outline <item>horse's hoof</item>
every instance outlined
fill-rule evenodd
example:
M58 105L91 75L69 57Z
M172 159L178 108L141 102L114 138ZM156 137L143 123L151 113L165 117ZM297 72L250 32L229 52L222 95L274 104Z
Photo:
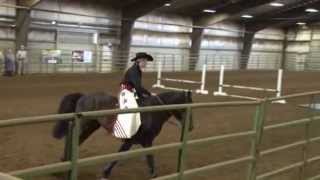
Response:
M158 177L157 173L153 173L150 175L151 179Z

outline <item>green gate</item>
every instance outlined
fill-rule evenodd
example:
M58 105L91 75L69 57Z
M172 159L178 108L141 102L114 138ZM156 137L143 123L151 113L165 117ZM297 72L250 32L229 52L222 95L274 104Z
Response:
M312 113L306 118L278 124L266 126L264 124L266 107L274 101L283 99L288 100L301 97L310 97L312 103L315 96L320 94L320 91L310 92L285 96L278 98L262 99L258 101L241 101L231 102L209 103L199 103L178 105L156 106L133 109L125 110L110 110L63 114L4 120L0 121L0 127L5 127L52 122L66 119L75 118L72 122L72 142L70 145L70 160L68 161L17 171L9 172L10 175L26 179L38 176L61 172L69 172L68 180L77 180L78 168L104 163L115 160L120 160L149 154L171 149L179 150L178 165L178 170L176 173L156 178L153 180L167 180L176 179L180 180L190 176L202 173L221 167L225 167L239 163L245 162L249 163L247 180L263 180L296 168L300 169L300 180L315 180L320 179L320 174L310 178L306 177L306 168L309 164L320 160L320 156L308 158L308 152L307 148L309 143L320 141L320 137L315 137L311 138L309 134L310 126L313 121L319 121L320 117ZM170 110L176 109L187 109L187 115L183 130L181 132L181 141L179 142L161 145L143 149L133 150L126 152L116 153L86 158L80 159L78 157L79 151L78 147L80 126L80 121L85 118L90 118L122 113L144 112ZM256 108L252 130L224 135L216 136L193 140L188 140L189 133L187 128L190 122L190 112L194 109L200 108L231 107L236 107L238 106L255 106ZM239 158L193 169L185 170L185 161L187 157L186 150L191 147L215 143L240 137L250 137L252 138L250 155ZM303 161L269 172L257 175L257 159L275 152L282 151L299 146L303 146ZM294 126L305 125L305 139L297 142L261 151L260 146L263 132L285 127Z

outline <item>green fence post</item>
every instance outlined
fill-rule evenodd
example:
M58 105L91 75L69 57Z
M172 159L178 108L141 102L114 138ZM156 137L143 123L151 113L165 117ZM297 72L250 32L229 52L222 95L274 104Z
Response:
M78 173L78 169L77 164L79 153L79 142L80 128L80 124L82 119L82 115L80 114L76 114L72 124L73 131L72 132L72 150L70 155L71 157L71 171L68 178L70 180L77 180Z
M305 124L305 132L304 137L306 142L303 146L303 164L300 168L300 175L299 179L302 180L308 179L307 178L307 174L306 170L308 165L308 148L310 141L311 136L310 134L310 130L312 123L312 122L314 119L314 115L313 104L315 104L315 99L313 94L310 98L309 109L308 107L308 112L310 115L310 121Z
M187 111L184 124L182 129L180 141L182 142L182 146L181 147L179 150L178 163L178 171L179 175L178 176L178 180L182 180L183 179L183 175L185 166L186 152L187 148L187 144L189 132L190 123L191 119L191 113L192 109L191 107L187 107L186 109Z
M65 139L65 147L63 160L66 161L71 161L71 157L72 145L72 139L73 129L72 125L73 123L74 122L70 121L68 123L68 132Z
M254 118L254 125L253 130L255 131L255 135L252 140L251 145L251 152L250 152L253 157L253 160L249 166L248 174L247 176L247 180L256 180L257 174L257 161L260 155L260 151L259 147L261 143L262 139L264 123L266 106L267 101L265 100L263 100L260 105L257 106Z

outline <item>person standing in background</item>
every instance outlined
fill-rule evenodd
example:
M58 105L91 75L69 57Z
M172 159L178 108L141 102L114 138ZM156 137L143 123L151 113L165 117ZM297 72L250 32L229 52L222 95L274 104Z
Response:
M18 50L16 55L17 65L17 74L20 75L24 75L26 66L27 58L27 51L25 50L25 46L23 45L21 45L19 50Z
M5 70L3 75L6 76L10 76L10 77L14 75L16 69L15 64L15 57L12 49L11 48L7 48L9 49L6 49L4 56L4 66L5 64L4 68Z
M1 48L0 53L0 69L1 67L0 71L2 72L6 71L4 69L4 52Z

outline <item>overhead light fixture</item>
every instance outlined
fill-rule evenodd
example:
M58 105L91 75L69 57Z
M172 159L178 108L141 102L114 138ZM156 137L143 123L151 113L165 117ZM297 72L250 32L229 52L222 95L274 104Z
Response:
M245 14L240 17L245 18L249 19L254 17L253 16L248 14Z
M217 10L208 9L204 9L203 12L210 13L215 13L216 11Z
M283 7L285 5L282 3L272 2L274 3L270 3L270 6L279 7Z
M304 22L298 22L295 24L300 25L306 25L306 23Z
M168 7L172 5L170 3L166 3L164 6Z
M319 10L313 8L309 8L304 11L308 12L313 13L319 12Z
M56 21L52 21L51 24L54 25L57 23Z

